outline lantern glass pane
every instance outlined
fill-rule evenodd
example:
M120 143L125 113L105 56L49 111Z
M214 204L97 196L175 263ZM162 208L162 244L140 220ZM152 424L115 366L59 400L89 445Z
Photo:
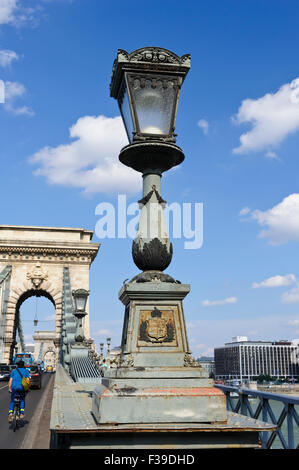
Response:
M151 79L141 80L135 77L133 84L133 93L135 104L136 112L138 120L140 133L158 135L168 135L171 133L173 124L172 122L174 103L176 95L174 84L170 79Z
M86 296L81 295L77 295L79 296L76 296L76 310L79 311L85 311L86 300Z
M128 138L131 144L133 140L133 134L134 128L129 98L127 89L126 87L123 96L122 101L119 103L123 119L128 137Z

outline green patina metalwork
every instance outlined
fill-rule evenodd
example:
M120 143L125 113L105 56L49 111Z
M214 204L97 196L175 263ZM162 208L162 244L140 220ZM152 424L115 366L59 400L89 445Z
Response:
M10 280L12 267L11 265L7 265L0 274L0 362L4 362L4 339L5 335L6 315L7 303L9 295L10 285Z
M59 361L64 368L72 377L75 382L84 382L93 381L100 378L100 372L94 361L92 360L90 347L84 342L77 343L75 338L77 329L77 322L75 316L75 310L74 306L70 279L69 268L65 266L63 276L62 305L61 334Z

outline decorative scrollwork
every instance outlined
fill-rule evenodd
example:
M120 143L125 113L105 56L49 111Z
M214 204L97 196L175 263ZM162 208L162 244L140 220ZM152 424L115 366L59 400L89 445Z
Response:
M144 244L142 250L137 242L133 240L132 250L132 254L134 262L138 268L142 271L151 270L164 271L168 267L170 263L172 258L173 250L172 243L169 244L169 250L166 244L162 243L158 238L155 238L149 242Z
M90 257L93 259L96 257L98 249L76 249L49 247L23 247L25 246L20 247L10 246L0 246L0 252L9 254L10 255L25 255L36 256L34 255L46 256L50 255L55 256L67 256L82 257L80 256Z
M174 53L166 49L154 47L147 47L149 48L144 48L136 50L129 54L125 51L121 50L121 55L131 62L137 61L138 62L158 63L161 64L165 63L167 64L184 65L189 60L190 63L190 54L186 54L183 56L181 58Z
M191 353L186 353L184 357L184 366L187 367L196 367L200 368L202 366L192 357Z
M159 271L148 271L139 274L133 278L130 282L131 283L136 283L155 282L159 282L176 283L181 284L180 280L176 280L169 275L161 272Z
M133 354L125 354L125 355L121 357L119 363L121 367L133 367L134 365L134 359L132 355Z
M155 307L151 312L141 312L141 316L139 330L139 341L155 344L162 343L173 343L175 340L175 327L172 313L168 311L161 311Z
M157 190L155 185L153 185L152 188L152 190L140 200L137 202L142 206L147 204L151 198L153 194L155 194L157 198L159 204L163 205L162 206L166 205L166 202L161 196Z
M35 268L32 269L32 271L27 272L27 279L31 281L35 289L39 288L43 281L48 279L48 275L47 273L42 267L40 263L37 263L35 267Z

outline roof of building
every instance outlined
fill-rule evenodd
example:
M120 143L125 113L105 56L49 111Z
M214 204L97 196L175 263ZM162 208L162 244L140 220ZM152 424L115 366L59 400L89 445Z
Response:
M214 361L214 357L213 357L202 356L198 358L197 361L200 362L212 362Z

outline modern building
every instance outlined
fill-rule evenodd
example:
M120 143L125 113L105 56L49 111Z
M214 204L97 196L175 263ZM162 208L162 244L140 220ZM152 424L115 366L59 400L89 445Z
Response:
M204 369L208 372L209 376L215 375L215 366L214 357L210 357L202 356L197 359L197 360Z
M215 374L217 379L249 379L263 375L268 375L279 378L293 378L299 375L299 339L291 341L283 340L275 341L271 342L267 341L251 341L246 337L237 336L233 338L231 343L226 343L224 347L214 349L215 363Z

